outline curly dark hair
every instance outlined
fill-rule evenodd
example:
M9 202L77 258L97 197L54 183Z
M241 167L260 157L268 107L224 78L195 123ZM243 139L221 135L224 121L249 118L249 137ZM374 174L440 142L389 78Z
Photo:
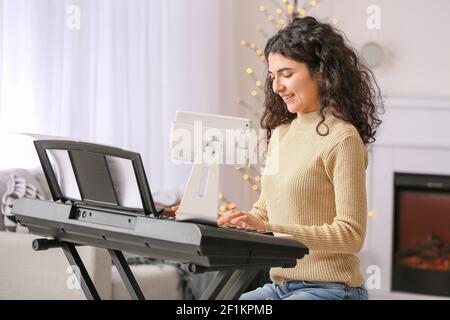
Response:
M337 117L354 125L358 131L364 143L369 144L375 141L376 128L382 123L378 116L384 108L379 87L373 73L346 41L345 35L330 24L320 22L312 17L295 17L288 25L268 40L264 54L268 64L269 53L278 53L289 59L306 64L311 75L319 75L318 83L321 106L319 111L322 118L316 129L319 135L319 126L325 122L325 113L329 110ZM267 137L269 141L273 129L282 124L290 123L298 115L289 112L283 99L272 90L272 79L268 77L265 84L265 99L264 112L261 119L261 127L267 130Z

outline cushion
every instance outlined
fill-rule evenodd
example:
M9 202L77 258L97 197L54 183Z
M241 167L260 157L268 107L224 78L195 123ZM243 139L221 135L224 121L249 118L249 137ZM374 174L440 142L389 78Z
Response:
M44 200L47 199L47 193L45 189L32 173L26 170L19 169L10 171L8 175L8 179L5 179L5 172L2 173L3 176L0 180L3 191L0 195L0 211L2 215L0 218L3 222L4 230L12 232L21 231L26 231L26 228L18 225L14 216L11 211L13 206L18 199L25 197Z

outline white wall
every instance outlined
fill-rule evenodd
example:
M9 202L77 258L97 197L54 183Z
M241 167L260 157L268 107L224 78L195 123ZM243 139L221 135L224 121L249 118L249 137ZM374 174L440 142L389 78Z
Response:
M422 97L443 98L450 98L450 38L448 34L450 30L450 21L447 16L450 11L450 1L444 0L438 0L427 2L416 0L342 0L338 1L322 1L317 11L322 16L326 14L336 16L339 21L339 28L343 30L354 45L359 49L366 41L377 41L388 51L388 62L379 69L375 69L376 75L379 80L384 94L393 97L424 98ZM369 5L377 5L381 10L381 30L369 30L366 25L368 15L366 11Z

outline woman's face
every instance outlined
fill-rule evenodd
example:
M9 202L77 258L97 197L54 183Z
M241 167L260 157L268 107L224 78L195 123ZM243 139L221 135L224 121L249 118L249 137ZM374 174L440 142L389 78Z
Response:
M290 113L305 113L312 112L319 109L320 103L318 84L317 78L311 76L311 75L306 64L289 59L278 53L270 53L268 57L269 71L269 76L273 81L272 87L274 92L282 97Z

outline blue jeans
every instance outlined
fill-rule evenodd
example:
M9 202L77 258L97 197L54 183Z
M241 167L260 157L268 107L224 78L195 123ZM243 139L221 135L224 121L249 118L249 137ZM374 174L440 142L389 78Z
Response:
M273 283L269 283L255 290L245 293L240 296L239 300L368 300L368 293L364 285L359 287L350 287L342 283L330 282L304 281L289 281L280 286Z

